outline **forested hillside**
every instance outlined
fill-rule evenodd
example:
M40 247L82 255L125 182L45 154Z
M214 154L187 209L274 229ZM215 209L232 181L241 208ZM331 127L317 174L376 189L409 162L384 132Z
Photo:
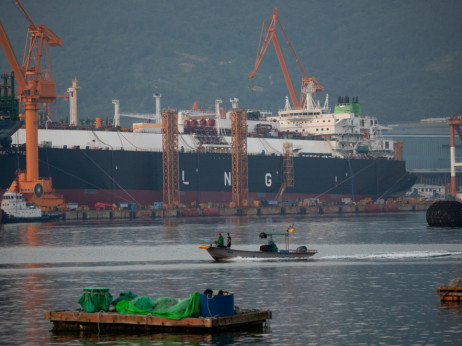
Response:
M215 98L222 98L224 108L230 108L229 98L237 97L241 108L267 109L275 112L283 106L287 90L274 49L270 47L254 80L248 80L248 74L253 69L263 20L272 15L273 7L279 8L279 17L307 73L316 77L325 88L332 108L339 95L359 96L364 113L377 116L384 123L413 121L426 117L439 117L461 112L462 72L461 20L462 4L461 0L397 0L379 1L357 0L348 1L338 0L318 1L304 0L282 1L145 0L127 1L122 0L76 1L45 0L39 1L21 0L35 24L44 24L64 39L63 47L50 47L51 64L58 94L63 94L75 76L79 82L79 118L113 117L112 99L119 99L122 112L154 112L153 91L162 93L162 108L188 109L197 100L201 108L213 108ZM18 57L21 62L28 22L12 1L2 0L0 4L0 18ZM294 84L298 92L302 75L282 34L278 33ZM68 104L60 99L56 108L58 118L68 117ZM0 55L0 72L11 71L3 51ZM320 101L324 101L325 93L320 93Z

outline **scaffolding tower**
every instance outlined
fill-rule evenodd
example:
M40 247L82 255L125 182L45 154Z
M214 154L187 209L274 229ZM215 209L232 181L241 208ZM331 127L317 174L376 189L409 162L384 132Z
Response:
M169 209L180 206L179 175L179 162L178 139L178 115L175 110L167 109L162 112L162 148L163 170L163 202L167 207Z
M232 162L232 201L238 209L240 208L248 206L248 168L247 145L247 111L243 109L234 108L231 113Z
M276 197L276 199L281 199L284 192L287 187L294 187L294 174L293 151L293 143L288 142L283 144L283 181Z

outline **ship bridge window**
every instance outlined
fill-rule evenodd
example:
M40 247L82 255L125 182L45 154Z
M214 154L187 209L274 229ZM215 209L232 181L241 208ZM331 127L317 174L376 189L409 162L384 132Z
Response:
M374 121L372 119L370 122L370 125L374 125Z
M389 149L389 143L387 140L385 143L385 148L388 149Z
M365 125L365 121L363 120L361 120L361 127L364 127Z

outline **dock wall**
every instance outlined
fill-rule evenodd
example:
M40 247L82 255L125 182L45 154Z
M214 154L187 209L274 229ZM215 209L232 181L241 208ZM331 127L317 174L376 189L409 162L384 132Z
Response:
M408 212L426 212L430 204L424 203L418 204L394 204L391 206L386 204L380 205L355 205L329 205L307 206L274 206L258 207L236 208L214 208L213 213L209 213L208 208L161 209L121 210L79 210L65 211L63 217L66 220L133 219L166 218L224 216L255 216L278 215L304 215L311 216L327 214L358 214L375 213Z

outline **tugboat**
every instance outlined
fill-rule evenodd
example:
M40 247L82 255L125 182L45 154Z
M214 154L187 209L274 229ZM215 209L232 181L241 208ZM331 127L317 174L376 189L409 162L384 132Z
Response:
M40 207L36 207L35 205L27 204L22 194L18 192L6 192L3 196L1 204L1 208L3 212L2 221L3 223L18 222L24 222L43 221L43 215Z
M43 212L40 207L35 206L35 204L30 204L26 202L22 193L18 192L8 192L10 191L4 193L3 198L1 204L1 210L0 215L2 215L1 219L1 223L28 222L35 222L48 221L52 219L56 219L60 218L63 214L51 214Z

